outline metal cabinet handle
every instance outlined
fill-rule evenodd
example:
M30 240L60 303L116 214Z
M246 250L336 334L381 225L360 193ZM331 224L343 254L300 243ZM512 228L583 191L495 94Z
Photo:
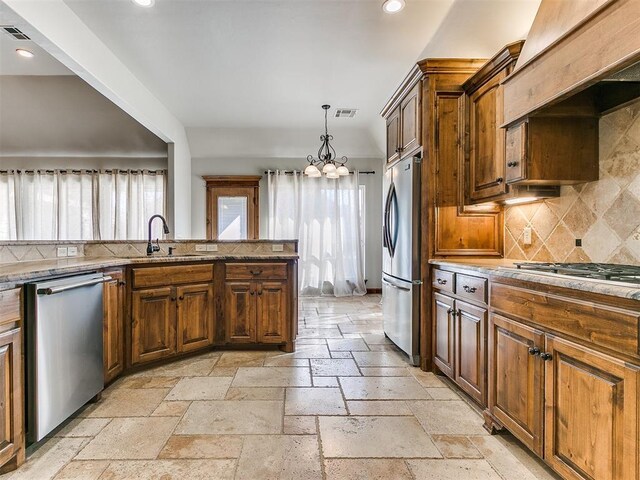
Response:
M454 309L453 308L449 308L447 311L447 315L448 313L449 315L453 313L454 313Z
M551 360L552 359L552 355L550 353L546 352L542 353L540 353L539 356L542 360L547 361Z
M540 354L540 349L536 347L530 347L528 350L529 355L535 356Z
M499 177L495 179L496 183L500 184L502 183L504 179L501 177Z
M181 296L177 299L181 301L184 300L184 296Z
M259 275L263 273L263 270L252 270L249 272L253 275Z
M171 301L176 301L176 297L171 297Z
M120 286L126 286L126 282L124 281L119 281L118 284Z
M252 291L250 293L251 296L255 295L256 292Z
M466 293L472 293L476 292L477 288L475 287L469 287L468 285L464 285L463 288Z
M508 167L512 168L517 166L518 164L519 163L515 161L511 161L507 163L507 167Z
M447 280L439 278L437 279L437 283L441 285L445 285L447 282Z

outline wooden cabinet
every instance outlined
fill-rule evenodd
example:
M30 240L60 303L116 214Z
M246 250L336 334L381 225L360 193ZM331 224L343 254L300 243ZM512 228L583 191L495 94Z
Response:
M386 134L387 156L387 162L390 163L400 158L400 109L399 107L391 113L386 120Z
M23 341L21 289L0 291L0 474L16 469L25 461L24 419L23 415L24 403L23 355L22 349Z
M439 290L433 294L432 308L433 316L433 362L442 372L453 380L471 397L483 406L487 403L487 377L486 372L488 311L484 302L473 296L470 298L478 304L469 303L460 293L469 294L463 290L463 285L470 289L467 284L482 285L487 279L474 276L434 269L433 275L435 288Z
M454 378L454 333L456 312L455 309L455 300L451 297L435 292L433 296L433 305L432 309L434 317L433 321L434 325L434 362L441 371L451 378Z
M544 366L537 356L544 347L544 336L542 332L499 315L493 313L490 317L489 338L489 404L492 415L530 449L539 456L543 456Z
M225 285L225 306L226 328L226 341L229 343L255 343L257 338L256 333L256 303L254 298L256 285L255 282L241 281L227 281Z
M544 457L551 467L567 479L637 480L640 474L639 469L640 428L639 417L640 367L611 357L553 336L548 336L546 340L545 383L545 440Z
M133 365L158 360L175 354L177 350L176 339L176 294L173 287L161 287L157 288L147 289L132 292L132 298L131 364Z
M104 284L104 307L103 340L104 378L105 385L121 374L124 368L125 357L124 352L125 345L124 336L125 292L124 272L121 270L105 272L105 275L110 276L112 279Z
M468 177L465 182L466 186L465 201L473 203L485 202L506 193L507 189L505 178L505 130L500 127L503 122L503 95L501 82L513 69L524 43L520 41L506 46L490 60L472 77L463 85L468 97L469 134L468 139L468 163L465 173Z
M204 348L212 344L214 339L214 307L213 286L209 284L196 284L176 287L177 305L177 352L187 352Z
M291 304L292 300L291 289L296 287L287 280L287 263L258 263L254 264L234 263L227 263L226 267L225 296L226 342L234 343L287 344L288 348L292 348L291 339L292 335L289 329L292 312Z
M598 127L598 116L589 116L575 117L558 114L557 116L541 117L533 117L507 127L506 132L506 151L505 155L506 167L506 182L511 185L562 185L594 181L599 178Z
M421 120L420 104L421 92L421 85L419 82L414 84L402 99L394 110L386 116L387 154L387 162L390 163L398 159L415 153L420 148Z
M486 405L486 343L487 309L479 307L460 301L455 302L457 320L455 324L455 380L459 386L480 404Z

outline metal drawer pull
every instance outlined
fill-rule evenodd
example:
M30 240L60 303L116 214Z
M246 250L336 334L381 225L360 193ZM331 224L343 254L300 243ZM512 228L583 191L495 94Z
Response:
M499 177L495 179L496 183L500 184L502 183L504 179L501 177Z
M515 161L511 161L507 163L507 167L508 167L512 168L517 166L518 164L519 163Z
M540 354L540 349L536 347L530 347L528 350L529 355L535 356Z
M441 285L445 285L447 282L447 280L439 278L437 279L437 283Z
M449 315L453 313L454 313L454 309L453 308L449 308L447 311L447 315L448 313Z
M113 280L111 276L104 276L104 277L83 282L79 282L74 284L57 287L42 288L37 290L37 295L51 295L82 287L95 285Z
M466 293L475 293L477 289L476 287L469 287L468 285L464 285L463 288Z
M540 353L539 356L542 360L547 361L551 360L552 359L552 355L550 353L544 352L546 353Z
M263 273L263 270L251 270L250 273L254 275L259 275Z

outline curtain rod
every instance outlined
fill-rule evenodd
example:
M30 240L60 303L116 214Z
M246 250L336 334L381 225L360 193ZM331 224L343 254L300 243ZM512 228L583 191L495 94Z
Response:
M50 174L59 173L63 174L102 173L110 174L115 172L122 174L137 174L141 173L150 174L167 174L167 170L162 169L158 170L136 169L132 170L114 169L101 169L99 170L93 169L27 169L12 169L8 170L0 170L0 174L10 174L17 173L34 174L39 173Z
M302 175L302 171L292 170L280 170L280 172L286 175L291 175L299 171ZM364 174L366 175L371 174L375 174L376 172L372 170L373 171L358 171L359 174ZM268 170L263 172L266 175L272 175L276 173L276 170ZM350 172L351 175L355 172Z

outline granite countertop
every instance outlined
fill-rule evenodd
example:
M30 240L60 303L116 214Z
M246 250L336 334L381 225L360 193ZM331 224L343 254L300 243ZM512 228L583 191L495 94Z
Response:
M252 254L208 254L142 257L132 257L128 258L116 257L80 257L18 262L0 264L0 283L19 283L49 276L62 275L73 273L79 273L92 270L131 265L141 265L157 263L190 262L225 260L298 260L298 254L281 253L277 254Z
M560 287L635 300L640 301L640 286L626 283L585 278L545 272L533 272L519 269L515 266L515 262L521 260L503 259L432 259L429 263L436 265L467 269L495 277L512 278L525 281Z

